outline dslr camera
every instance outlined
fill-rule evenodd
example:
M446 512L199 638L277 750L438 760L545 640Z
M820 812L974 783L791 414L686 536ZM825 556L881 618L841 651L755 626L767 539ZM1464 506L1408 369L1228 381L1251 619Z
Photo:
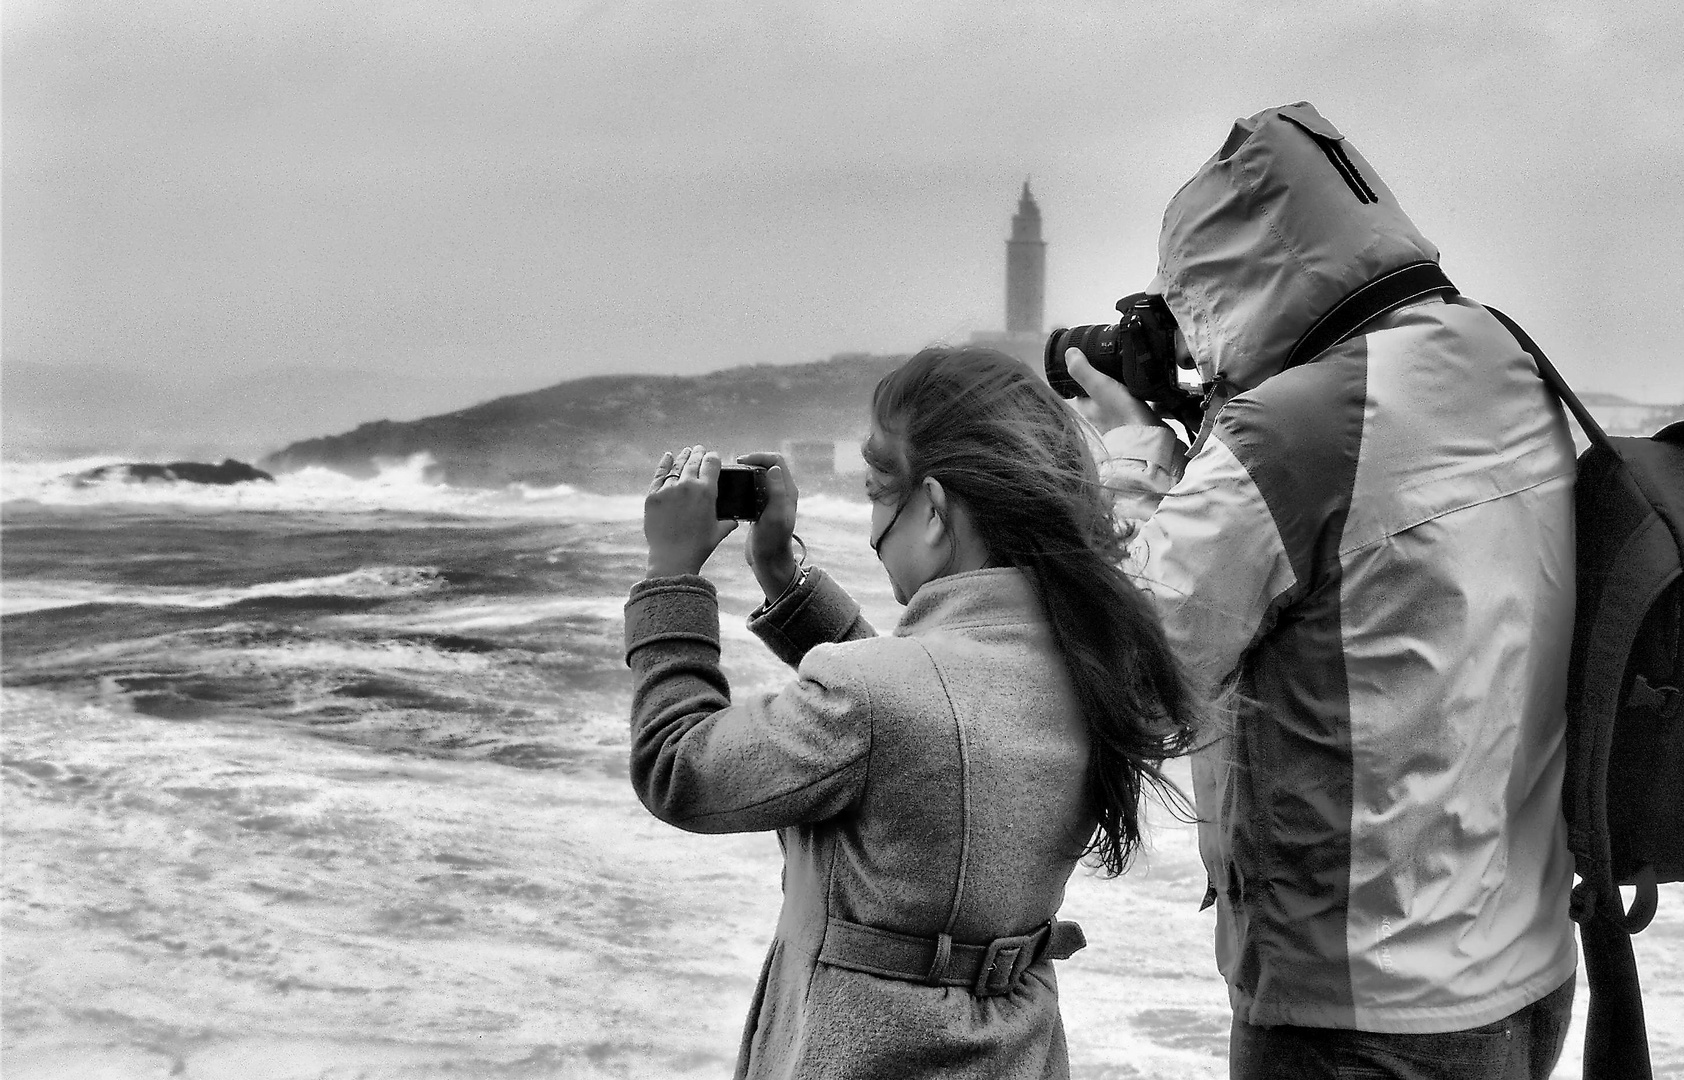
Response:
M1202 404L1207 387L1193 388L1181 382L1181 371L1193 369L1192 361L1178 362L1175 347L1176 321L1160 295L1136 292L1119 300L1116 306L1121 317L1116 324L1100 324L1054 329L1044 349L1044 366L1050 386L1063 398L1087 397L1085 390L1069 375L1063 355L1069 347L1078 347L1096 370L1118 381L1136 397L1150 404L1159 415L1179 422L1192 439L1202 423Z

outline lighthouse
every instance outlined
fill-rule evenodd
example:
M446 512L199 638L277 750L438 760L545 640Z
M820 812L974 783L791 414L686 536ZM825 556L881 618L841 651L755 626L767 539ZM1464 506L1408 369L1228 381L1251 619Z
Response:
M1023 185L1016 214L1012 218L1011 235L1007 242L1006 287L1006 331L1008 335L1029 335L1039 337L1043 331L1045 290L1045 244L1041 234L1041 215L1026 179Z
M996 349L1016 357L1037 372L1041 371L1044 344L1045 252L1040 211L1026 179L1022 187L1016 214L1012 217L1011 232L1006 244L1006 317L1004 331L979 331L972 334L970 343Z

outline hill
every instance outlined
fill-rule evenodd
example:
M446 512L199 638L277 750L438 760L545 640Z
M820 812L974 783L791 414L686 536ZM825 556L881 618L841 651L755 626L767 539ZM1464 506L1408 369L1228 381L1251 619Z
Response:
M296 442L262 460L263 468L279 473L317 464L356 476L373 476L380 460L401 460L422 452L432 456L436 478L456 485L495 486L518 482L547 486L564 483L599 491L641 490L662 450L699 442L728 455L759 449L775 449L788 440L858 440L867 432L870 394L879 379L906 357L843 353L826 361L801 365L756 365L691 377L647 375L598 376L567 381L536 391L506 396L453 412L405 422L383 420L362 425L346 433Z

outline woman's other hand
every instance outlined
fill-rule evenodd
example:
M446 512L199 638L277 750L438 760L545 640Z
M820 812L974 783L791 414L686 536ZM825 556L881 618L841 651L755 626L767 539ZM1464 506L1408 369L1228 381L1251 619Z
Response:
M736 528L736 521L719 521L716 516L717 487L721 464L719 455L697 446L663 455L645 499L644 532L649 546L648 577L658 577L697 574L718 545Z
M753 453L738 456L737 463L766 468L767 504L759 519L750 524L745 555L768 602L781 596L797 573L799 566L792 544L797 513L798 491L785 459L777 453Z

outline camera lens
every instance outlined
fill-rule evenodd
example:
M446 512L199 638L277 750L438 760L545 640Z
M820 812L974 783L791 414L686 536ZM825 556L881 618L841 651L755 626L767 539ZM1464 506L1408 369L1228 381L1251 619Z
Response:
M1055 330L1048 339L1044 354L1044 366L1050 386L1064 399L1086 397L1086 391L1069 375L1064 358L1065 351L1072 347L1080 349L1091 365L1098 371L1116 379L1122 378L1116 349L1118 326L1114 324L1095 324Z

